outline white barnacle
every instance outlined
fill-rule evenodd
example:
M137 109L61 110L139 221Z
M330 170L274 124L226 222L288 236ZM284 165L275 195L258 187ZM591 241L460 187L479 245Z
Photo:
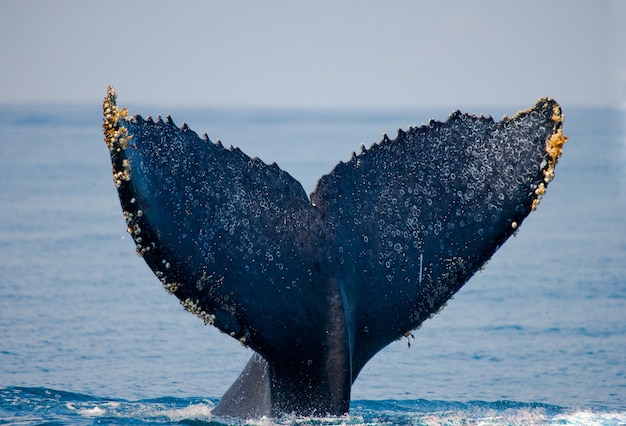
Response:
M141 210L137 210L136 214L137 214L138 217L142 217L143 215L143 211Z
M546 183L550 183L554 178L555 173L554 172L554 168L549 168L551 169L548 169L543 172L544 176L544 182Z
M514 221L511 224L512 229L517 229L518 225L518 223Z
M531 207L532 211L534 211L536 210L541 199L541 197L537 197L537 198L533 200Z
M536 189L535 192L536 195L543 195L546 191L546 189L544 183L540 183Z
M215 320L215 315L211 314L206 314L205 312L205 316L203 319L207 325L213 325Z
M188 311L193 313L193 312L195 305L190 298L188 298L180 302L184 309Z
M181 287L181 284L177 283L167 283L164 277L163 279L162 277L161 281L163 284L165 289L168 293L173 294Z

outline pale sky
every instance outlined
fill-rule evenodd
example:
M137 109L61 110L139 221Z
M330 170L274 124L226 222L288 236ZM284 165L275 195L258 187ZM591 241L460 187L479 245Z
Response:
M237 106L327 108L399 108L417 106L441 107L531 105L538 97L551 96L565 106L623 106L626 93L626 1L615 0L433 1L398 0L372 1L170 1L0 0L0 103L29 102L101 102L109 83L117 87L121 103L227 107Z

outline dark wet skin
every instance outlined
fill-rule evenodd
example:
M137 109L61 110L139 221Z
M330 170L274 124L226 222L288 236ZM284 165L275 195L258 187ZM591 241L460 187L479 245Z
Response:
M139 253L170 293L177 296L185 308L257 352L213 412L217 415L247 418L294 413L309 416L340 415L348 412L351 386L366 362L385 346L407 334L440 309L519 227L526 216L536 208L554 174L554 169L566 139L562 132L563 115L556 101L542 98L531 108L501 121L454 112L445 123L435 121L400 132L394 140L387 138L355 155L322 178L309 198L296 180L278 167L199 137L184 124L181 129L170 120L145 120L117 108L115 91L110 88L104 103L104 137L110 149L114 177L126 221Z

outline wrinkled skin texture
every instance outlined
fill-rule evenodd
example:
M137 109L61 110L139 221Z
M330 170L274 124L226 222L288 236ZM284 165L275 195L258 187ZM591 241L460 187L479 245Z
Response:
M434 121L399 133L394 141L387 138L336 166L330 174L322 177L310 199L296 180L276 166L199 137L185 125L177 127L169 117L164 121L131 117L117 108L115 91L110 87L104 103L104 133L111 155L113 174L128 227L140 254L168 291L177 296L185 308L256 351L255 355L215 409L214 414L246 418L294 413L302 415L340 415L349 411L350 387L367 361L388 344L416 328L445 304L515 231L543 196L566 139L562 133L563 115L556 101L541 98L534 107L501 121L454 112L444 123Z

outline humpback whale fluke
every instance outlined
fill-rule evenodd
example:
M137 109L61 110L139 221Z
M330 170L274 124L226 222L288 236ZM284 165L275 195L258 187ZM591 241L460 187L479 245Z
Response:
M499 121L455 112L444 123L431 120L426 126L413 127L356 154L321 178L309 199L299 183L275 164L269 165L234 148L227 148L193 132L186 124L178 128L171 118L145 119L117 107L115 90L110 87L103 104L105 140L110 150L114 179L128 228L139 253L168 291L179 298L184 308L257 352L214 410L215 414L246 418L293 413L304 415L339 415L349 412L350 387L365 364L382 348L410 332L439 310L518 228L526 216L536 208L554 174L566 138L562 131L563 113L554 99L542 98L533 107Z

